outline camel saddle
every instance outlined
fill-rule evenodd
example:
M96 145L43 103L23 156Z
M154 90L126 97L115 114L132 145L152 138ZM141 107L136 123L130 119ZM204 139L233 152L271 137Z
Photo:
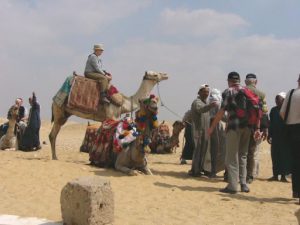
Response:
M84 76L74 76L74 77L69 95L68 100L67 107L71 109L75 109L81 112L86 113L96 113L97 111L100 100L100 86L99 81L83 77Z

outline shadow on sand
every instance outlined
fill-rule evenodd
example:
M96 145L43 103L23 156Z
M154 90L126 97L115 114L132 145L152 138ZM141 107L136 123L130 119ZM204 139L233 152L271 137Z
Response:
M195 177L189 176L187 172L179 171L162 171L155 169L151 169L151 170L154 175L163 176L168 176L183 179L194 179L204 181L204 182L215 183L223 182L223 177L212 178L206 177L208 176Z
M298 221L298 224L300 225L300 209L298 209L295 213L295 215Z
M211 187L196 187L186 186L182 186L170 184L168 184L160 182L155 182L154 185L165 188L177 188L184 191L195 191L212 192L216 192L220 189L219 188Z

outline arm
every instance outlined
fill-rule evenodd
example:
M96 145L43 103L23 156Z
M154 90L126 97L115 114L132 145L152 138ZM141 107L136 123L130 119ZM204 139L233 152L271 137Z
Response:
M193 103L193 105L192 106L194 111L199 114L207 112L212 108L216 106L216 104L217 103L213 102L209 104L206 104L201 101L200 99L196 99Z

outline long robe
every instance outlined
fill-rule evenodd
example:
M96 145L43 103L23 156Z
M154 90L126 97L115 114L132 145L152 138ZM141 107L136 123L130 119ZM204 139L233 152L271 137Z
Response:
M192 116L192 135L194 142L194 148L193 155L191 172L195 175L196 175L202 172L206 153L208 148L208 144L207 131L210 125L210 115L209 111L211 108L211 106L199 98L197 98L197 99L193 101L191 108Z
M35 96L33 96L32 100L32 104L29 115L27 128L26 126L23 136L22 134L20 149L23 150L33 150L33 148L35 148L40 147L40 143L39 132L41 124L40 115L40 106L38 102L37 101Z
M283 175L287 175L291 173L291 160L292 162L291 153L291 149L288 142L286 141L285 136L283 132L284 128L284 122L280 116L280 109L276 106L271 109L270 116L269 136L272 138L271 149L271 155L273 167L273 174L274 176Z

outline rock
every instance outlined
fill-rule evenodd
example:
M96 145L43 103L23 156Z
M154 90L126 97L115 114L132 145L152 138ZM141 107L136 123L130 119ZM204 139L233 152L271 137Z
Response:
M82 177L67 183L66 186L62 189L60 201L61 203L62 218L65 225L104 225L113 224L114 220L114 206L113 193L109 181L102 178L96 177Z

